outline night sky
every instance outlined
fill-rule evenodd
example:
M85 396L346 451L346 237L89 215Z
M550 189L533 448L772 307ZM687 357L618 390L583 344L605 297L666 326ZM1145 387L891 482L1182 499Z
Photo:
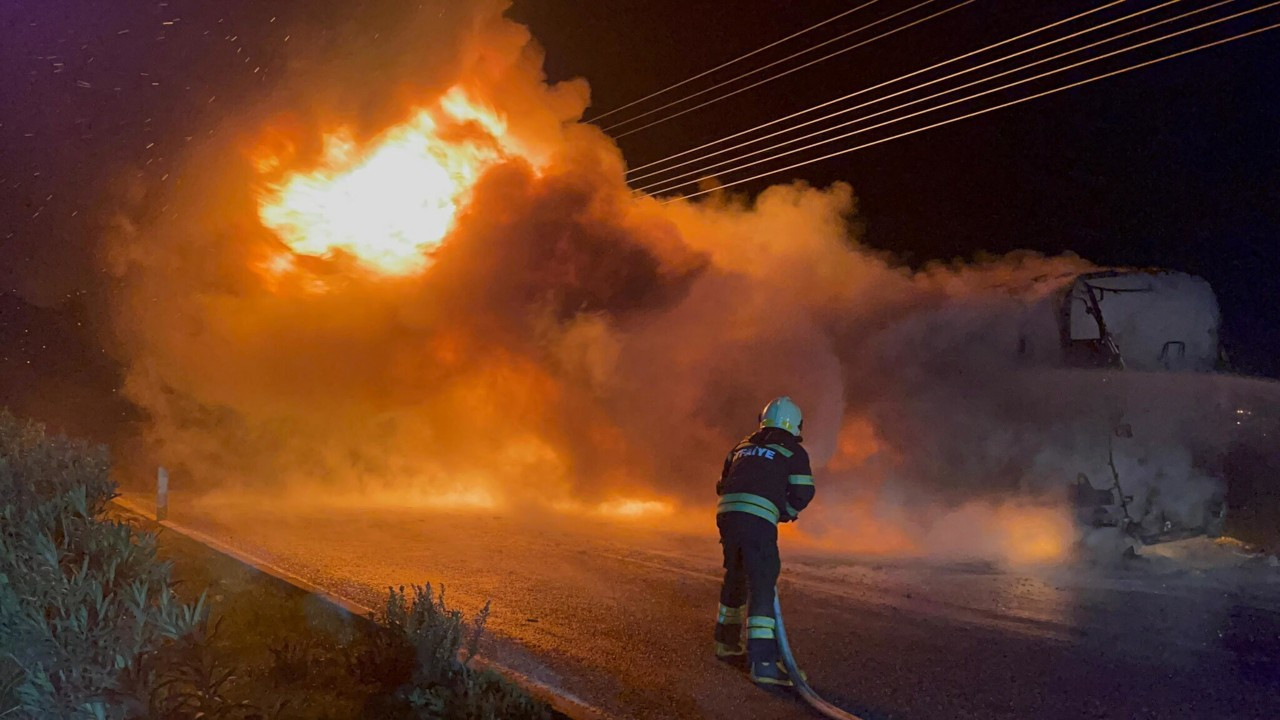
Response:
M1279 31L747 185L752 192L771 182L800 179L820 185L847 180L859 197L866 242L915 263L1027 248L1052 253L1071 250L1098 263L1170 267L1206 276L1219 293L1232 357L1242 370L1280 376L1280 264L1274 251L1280 232L1280 100L1272 77L1280 62ZM281 2L7 0L0 9L0 286L45 307L72 301L93 306L105 283L97 242L111 219L104 209L137 186L156 187L179 180L183 149L207 137L244 108L269 97L297 60L295 47L376 45L378 36L421 3ZM552 80L583 75L592 85L596 112L607 110L833 15L853 3L830 0L647 0L643 2L522 0L508 14L529 26L545 48ZM636 165L984 45L1100 3L979 0L935 20L706 109L620 140L629 162ZM766 62L917 2L884 1L757 59ZM1213 31L1219 35L1279 20L1279 10ZM15 309L3 317L5 337L28 332ZM1187 11L1207 2L1188 0L1169 12ZM1129 2L1115 12L1129 12L1155 3ZM1262 4L1236 0L1235 11ZM85 348L102 344L86 335Z
M125 3L93 0L7 0L0 8L0 241L0 404L19 414L36 417L59 429L111 442L129 434L124 426L138 418L135 409L119 397L123 368L111 357L106 312L112 282L104 267L101 238L111 229L115 207L145 191L160 196L186 172L200 171L181 162L185 149L214 134L277 90L282 72L298 65L293 47L315 48L353 39L376 44L378 34L397 21L395 13L368 14L363 3L158 1Z
M1280 35L1277 31L745 185L752 192L781 180L802 179L818 185L847 180L858 195L868 243L916 263L1025 248L1051 253L1071 250L1100 264L1167 267L1203 275L1214 287L1221 302L1233 364L1247 371L1280 375L1280 139L1280 98L1273 78L1280 63ZM529 1L519 3L511 15L528 24L547 50L547 68L553 78L583 75L591 81L595 106L604 112L860 4L835 0L781 1L650 0L643 3ZM620 140L630 164L641 164L963 53L1102 4L1098 2L1005 2L981 0L944 16L712 106ZM907 0L886 0L751 60L776 59L871 20L918 4ZM1280 8L1211 31L1219 37L1280 20ZM1182 2L1148 16L1154 20L1201 7L1210 2ZM1118 17L1159 3L1128 2L1096 18ZM1258 7L1260 2L1234 2L1204 19ZM750 67L750 61L709 78L709 85Z

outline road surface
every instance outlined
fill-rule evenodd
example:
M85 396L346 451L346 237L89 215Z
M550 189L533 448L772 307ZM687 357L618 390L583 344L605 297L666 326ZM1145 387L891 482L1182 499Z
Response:
M961 564L845 557L783 549L784 571L779 593L798 658L820 694L865 718L1280 718L1280 570L1262 559L1246 559L1228 547L1204 542L1174 558L1157 557L1117 569L1006 571L984 563ZM470 613L491 599L493 640L486 653L617 718L805 718L809 711L789 696L757 690L740 670L711 657L711 636L719 579L719 549L713 536L678 535L616 523L419 510L354 508L282 509L259 503L199 504L175 497L171 518L366 606L379 607L389 585L443 582L451 603Z

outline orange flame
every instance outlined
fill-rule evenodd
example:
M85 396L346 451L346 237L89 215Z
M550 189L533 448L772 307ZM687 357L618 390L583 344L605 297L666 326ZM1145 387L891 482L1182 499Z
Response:
M259 219L285 242L294 254L327 257L345 252L362 266L383 274L411 274L429 267L431 252L445 240L472 187L486 170L514 155L525 155L507 133L505 118L471 99L461 88L453 88L429 108L418 110L408 121L392 127L362 147L348 128L341 128L325 136L322 155L317 165L306 172L288 172L281 179L269 183L258 199ZM274 173L282 163L280 157L267 153L255 160L260 173ZM264 270L277 275L281 267L292 267L286 260L272 259Z

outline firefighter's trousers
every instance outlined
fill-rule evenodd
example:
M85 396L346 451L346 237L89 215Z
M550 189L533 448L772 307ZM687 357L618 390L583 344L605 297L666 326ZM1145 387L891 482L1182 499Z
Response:
M739 646L744 619L747 627L748 655L752 663L777 661L776 623L773 606L775 587L780 571L776 526L764 519L746 513L730 512L716 516L723 548L725 575L721 591L719 612L716 628L716 641L731 646Z

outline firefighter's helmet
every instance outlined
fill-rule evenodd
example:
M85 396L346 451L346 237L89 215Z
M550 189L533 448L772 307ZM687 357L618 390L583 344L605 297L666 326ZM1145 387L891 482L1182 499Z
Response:
M775 399L768 403L761 413L759 418L761 428L774 427L783 429L798 437L802 430L803 421L801 409L787 395Z

